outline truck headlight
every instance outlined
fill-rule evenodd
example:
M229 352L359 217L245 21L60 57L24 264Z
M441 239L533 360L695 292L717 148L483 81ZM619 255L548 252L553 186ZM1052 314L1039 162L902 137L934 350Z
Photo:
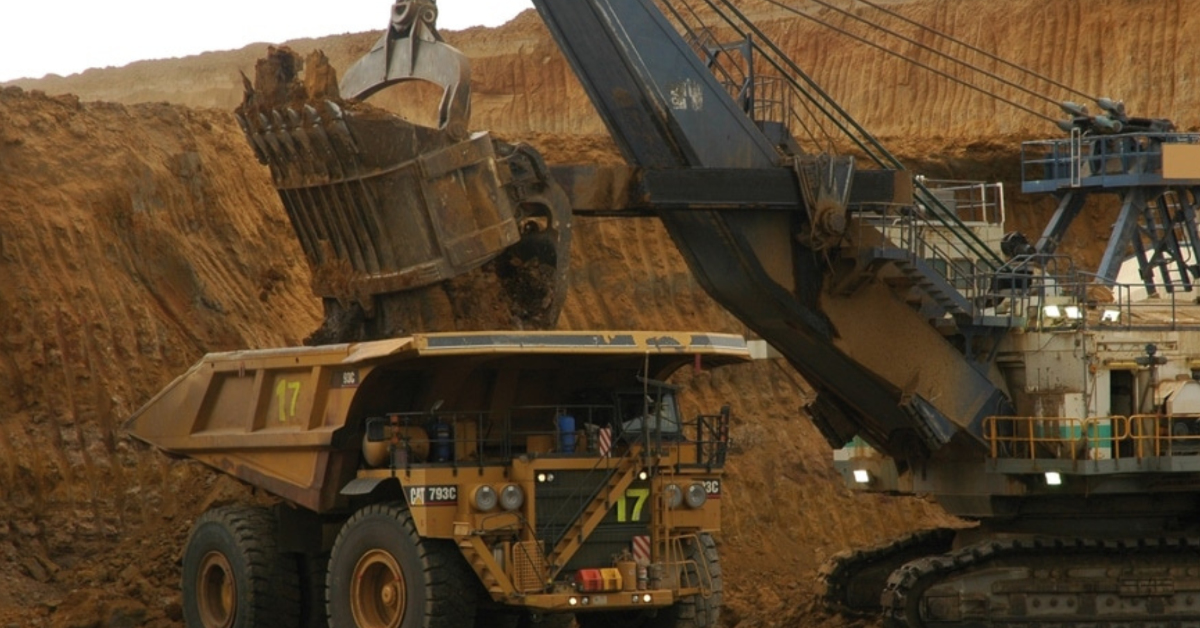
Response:
M690 484L684 496L684 500L689 508L696 509L704 505L707 499L707 493L703 484L698 482Z
M487 512L492 510L497 506L498 500L498 495L493 487L486 485L481 485L474 490L473 497L473 504L476 509L483 512Z
M676 509L682 504L683 498L683 490L676 484L672 483L667 485L665 488L667 505L671 509Z
M522 489L518 486L514 484L508 484L500 491L499 498L499 503L504 510L510 511L514 511L518 509L523 505L524 499L524 494Z

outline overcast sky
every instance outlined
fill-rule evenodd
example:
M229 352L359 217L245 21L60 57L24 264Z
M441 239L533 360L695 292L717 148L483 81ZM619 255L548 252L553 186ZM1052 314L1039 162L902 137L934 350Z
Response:
M388 23L392 0L203 0L199 2L182 2L178 0L4 0L0 6L0 81L49 74L69 75L93 67L120 66L138 60L187 56L207 51L236 49L255 42L281 42L289 39L384 29ZM439 0L439 29L457 30L476 25L497 26L532 5L531 0Z

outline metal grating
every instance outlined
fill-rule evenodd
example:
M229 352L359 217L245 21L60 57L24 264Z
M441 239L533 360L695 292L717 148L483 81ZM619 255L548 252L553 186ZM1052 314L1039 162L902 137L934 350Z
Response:
M514 586L519 592L528 593L542 591L545 587L545 579L548 573L545 556L539 542L535 541L518 542L513 548Z

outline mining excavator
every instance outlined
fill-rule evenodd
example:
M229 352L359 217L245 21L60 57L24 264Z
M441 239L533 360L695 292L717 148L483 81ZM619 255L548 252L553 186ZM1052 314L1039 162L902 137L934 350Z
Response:
M835 462L851 486L874 491L931 496L949 512L978 525L954 531L931 531L840 557L823 571L829 605L851 613L881 614L890 626L1196 625L1200 620L1200 313L1193 292L1200 256L1195 214L1200 198L1200 135L1175 133L1170 121L1130 117L1120 102L1096 98L1100 116L1068 102L1067 138L1027 143L1022 148L1023 192L1054 194L1059 207L1037 241L1003 234L1003 195L982 186L934 186L907 173L730 1L661 3L640 0L534 0L629 165L625 176L596 175L593 167L552 169L578 211L653 213L659 217L706 292L780 352L819 393L807 410L835 451ZM860 140L861 160L797 152L786 100L748 72L737 75L715 61L721 54L750 47L759 67L773 68L810 106L824 106ZM1089 198L1116 195L1115 226L1098 269L1077 269L1056 247ZM723 46L696 18L704 12L741 44ZM593 195L592 188L612 179L627 182L624 194Z
M834 462L850 486L861 490L926 495L973 525L954 530L933 530L840 556L822 571L828 605L839 612L881 616L889 626L1200 626L1200 312L1193 290L1200 262L1195 213L1200 199L1200 135L1179 133L1165 120L1130 117L1116 100L1095 99L1100 115L1066 103L1065 138L1027 143L1022 150L1023 192L1053 194L1059 207L1038 240L1004 232L1003 187L936 183L911 175L730 0L533 0L625 159L624 167L545 165L532 150L466 134L467 63L437 36L433 1L405 0L394 4L392 24L366 57L346 73L339 98L300 106L244 108L241 121L261 160L268 164L313 269L334 338L391 333L389 300L490 264L521 268L530 259L560 272L569 256L570 216L658 216L704 290L783 356L817 391L806 411L834 450ZM385 85L414 78L445 86L436 130L384 125L352 101ZM1098 269L1080 269L1056 250L1090 197L1116 196L1112 235ZM822 154L799 110L817 110L854 141L856 157ZM701 626L716 618L657 612L677 591L620 617L626 626ZM396 470L398 452L409 452L406 425L390 419L377 440L393 444L382 466ZM486 516L447 533L460 543L485 526ZM515 553L523 533L514 533L502 556L525 563ZM553 311L559 292L543 291L542 304ZM569 594L560 592L553 609L568 609ZM381 573L399 573L380 552ZM651 501L669 486L650 482ZM712 594L703 583L682 593Z

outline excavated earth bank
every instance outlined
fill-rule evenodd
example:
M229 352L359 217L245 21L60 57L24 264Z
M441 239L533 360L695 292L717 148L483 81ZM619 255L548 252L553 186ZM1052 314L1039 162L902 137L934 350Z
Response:
M206 351L296 345L321 321L320 303L308 292L309 273L265 168L258 165L230 113L242 97L239 69L249 74L265 45L36 81L0 90L0 406L0 626L104 627L181 627L177 561L191 521L212 503L265 497L188 461L173 460L124 438L117 429L123 419ZM730 463L721 549L726 577L726 626L821 626L847 623L814 611L815 571L824 558L842 549L880 542L911 530L955 522L926 500L851 495L835 477L828 448L800 411L808 388L783 362L765 361L734 369L680 374L691 412L733 403L737 454ZM1175 118L1182 130L1196 127L1200 47L1187 45L1200 17L1200 0L1145 2L914 0L891 5L915 18L1094 94L1125 98L1131 112ZM1019 141L1053 133L1046 124L755 2L745 8L840 101L912 167L931 176L1018 181ZM474 59L474 128L491 129L508 141L528 140L556 162L609 162L619 159L579 86L534 13L498 29L475 29L446 35ZM742 332L744 328L703 293L655 220L577 220L570 292L559 328L690 328ZM322 47L339 71L364 52L378 35L367 33L288 43L302 53ZM1091 210L1062 247L1086 263L1095 259L1112 218ZM1022 198L1009 185L1009 227L1037 234L1051 207L1046 201ZM409 97L400 93L389 98L397 108Z

